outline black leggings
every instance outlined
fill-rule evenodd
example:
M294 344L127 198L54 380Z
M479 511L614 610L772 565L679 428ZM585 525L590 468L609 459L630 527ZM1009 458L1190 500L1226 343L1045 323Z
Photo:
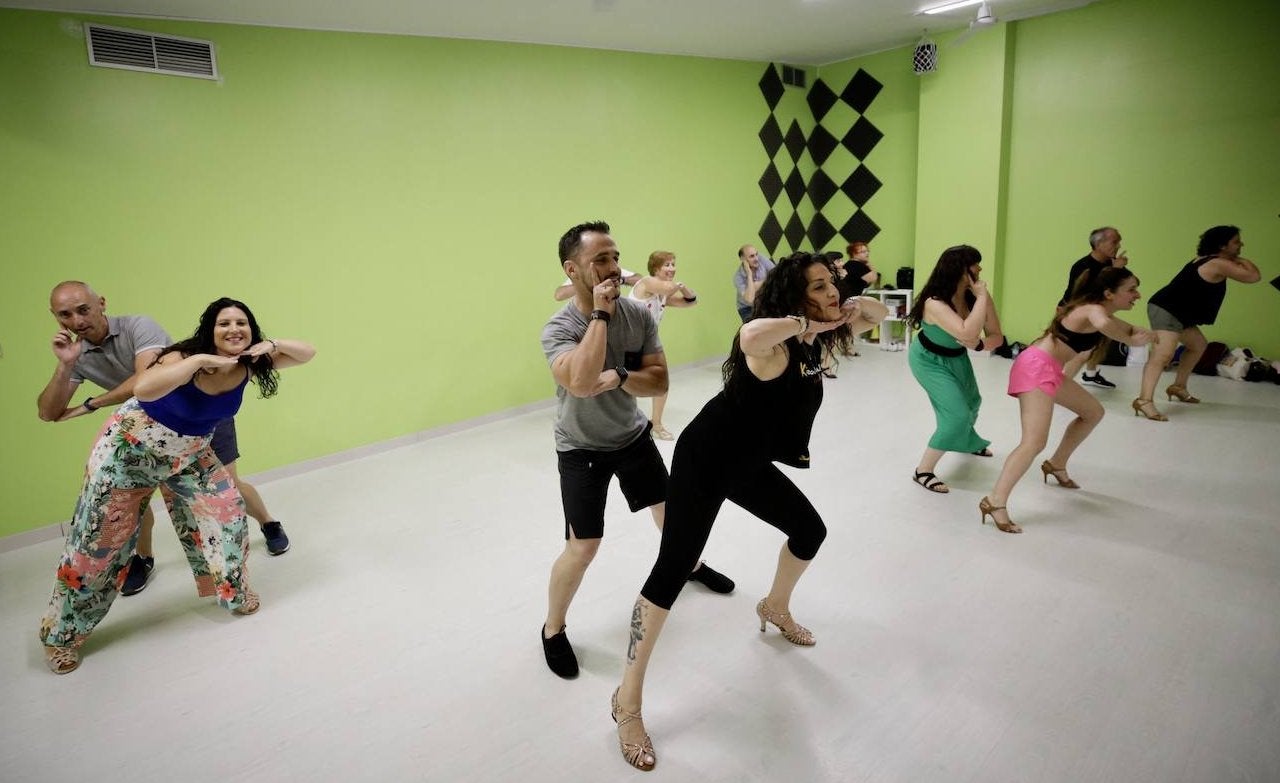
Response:
M826 527L814 507L793 482L770 462L753 469L747 467L718 465L713 470L733 479L710 480L697 459L682 460L678 452L673 463L660 548L657 559L640 593L644 598L663 609L670 609L700 558L721 505L727 499L786 534L788 550L800 560L812 560L826 536Z

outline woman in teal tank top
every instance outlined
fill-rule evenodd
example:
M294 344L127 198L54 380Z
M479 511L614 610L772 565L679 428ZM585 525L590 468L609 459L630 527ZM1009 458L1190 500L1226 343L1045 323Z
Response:
M914 472L913 480L928 490L939 493L949 492L949 487L934 474L936 467L944 452L952 451L990 457L989 441L979 436L974 427L981 403L981 398L967 350L991 350L1003 342L999 319L984 282L979 279L981 255L975 248L962 245L946 249L941 255L907 319L909 326L921 329L908 351L908 362L913 375L926 392L935 413L936 427Z

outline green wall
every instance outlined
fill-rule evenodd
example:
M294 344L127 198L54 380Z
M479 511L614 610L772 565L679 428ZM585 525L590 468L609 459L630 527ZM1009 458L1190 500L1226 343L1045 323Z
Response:
M271 334L308 339L320 348L313 364L285 373L278 399L248 399L239 420L245 474L548 398L554 390L537 342L541 326L555 307L550 292L561 280L555 247L562 230L586 218L610 220L626 264L641 268L654 248L677 252L682 276L703 301L663 332L670 362L677 364L723 352L737 320L729 281L739 244L754 240L760 219L758 123L762 64L523 45L106 18L107 24L213 40L223 75L222 83L89 67L78 17L0 9L0 256L6 269L0 292L0 378L0 536L70 517L82 467L101 415L54 426L37 420L34 400L53 370L48 292L62 278L88 279L108 300L108 312L152 314L176 335L190 333L204 304L225 294L246 300Z
M913 225L918 289L942 248L962 241L979 247L1009 338L1028 341L1038 335L1052 315L1070 263L1087 252L1089 230L1108 223L1118 227L1146 295L1164 285L1193 254L1198 234L1214 224L1241 226L1248 256L1262 267L1265 281L1280 272L1280 223L1280 53L1271 40L1280 25L1280 5L1268 0L1229 0L1210 8L1194 0L1105 0L1080 9L993 27L952 46L955 34L939 37L939 69L914 84L880 75L895 67L909 68L911 47L824 67L823 73L865 68L887 84L872 113L884 102L917 106L914 205L869 203L885 226ZM1205 331L1212 339L1251 347L1269 357L1280 357L1280 301L1270 285L1232 285L1218 323ZM881 177L897 184L910 174L906 168ZM1141 302L1129 318L1145 325L1145 307ZM902 152L889 133L880 145Z
M756 183L765 164L757 133L767 110L757 86L764 64L508 44L102 18L107 24L214 40L224 78L218 83L88 67L78 17L0 9L0 255L5 269L0 310L0 536L68 518L98 417L52 426L36 419L34 399L53 369L47 291L62 278L87 278L108 297L110 313L150 313L177 334L189 332L205 303L224 294L249 301L271 334L308 338L321 349L314 364L286 373L278 399L248 401L242 414L243 472L259 471L548 398L553 390L536 341L558 280L554 244L564 228L587 217L610 219L627 263L638 267L653 248L678 252L682 275L704 302L663 332L670 360L676 364L722 353L736 321L729 282L737 246L755 240L766 205ZM885 86L866 114L886 135L866 162L884 185L865 208L883 230L872 245L875 262L886 274L914 260L927 272L942 246L967 241L983 249L1007 331L1014 339L1032 339L1052 314L1069 263L1085 253L1091 227L1117 224L1148 295L1191 256L1198 232L1215 223L1236 223L1266 279L1280 273L1280 89L1280 55L1271 41L1280 10L1271 0L1105 0L1082 9L998 26L954 48L943 38L938 73L914 76L908 47L810 70L838 84L863 67ZM1280 358L1280 299L1266 284L1233 287L1211 336ZM800 96L787 95L784 110L810 128Z

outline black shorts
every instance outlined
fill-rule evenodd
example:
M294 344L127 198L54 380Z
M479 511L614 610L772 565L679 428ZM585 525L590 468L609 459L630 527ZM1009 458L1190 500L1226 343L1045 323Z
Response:
M665 464L652 439L649 425L633 443L616 451L573 450L565 452L557 452L562 500L565 518L565 539L569 538L571 527L575 537L581 539L597 539L603 536L604 514L610 480L615 474L632 513L666 501L668 474Z
M216 456L223 465L227 465L236 461L239 457L237 436L234 417L220 421L212 434L211 445Z

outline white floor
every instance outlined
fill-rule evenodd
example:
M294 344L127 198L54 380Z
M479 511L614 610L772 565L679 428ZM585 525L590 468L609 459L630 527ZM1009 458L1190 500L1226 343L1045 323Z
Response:
M796 593L793 610L819 637L807 650L758 632L752 606L766 590L781 538L770 528L726 506L705 557L739 582L729 598L691 586L679 600L651 666L645 716L660 758L652 779L679 781L1280 781L1280 497L1280 387L1195 377L1199 406L1160 403L1172 419L1164 425L1132 417L1138 369L1106 369L1121 389L1097 392L1110 414L1070 465L1082 491L1046 487L1033 467L1010 501L1021 537L979 526L977 507L1017 434L1017 403L1002 394L1008 360L975 359L986 400L978 429L994 441L996 460L948 455L939 470L955 491L933 495L911 484L909 474L933 426L926 399L907 372L905 355L866 348L831 380L812 444L813 470L791 472L826 518L831 535ZM630 515L618 494L612 495L605 542L571 612L569 631L584 668L578 681L561 681L545 669L538 640L549 564L559 550L562 524L548 409L260 486L295 542L287 556L269 559L254 533L253 576L264 610L235 619L195 594L174 537L158 527L158 577L143 594L119 600L87 645L82 668L62 678L46 671L36 633L61 543L47 542L0 554L0 779L7 781L604 781L636 779L618 754L607 702L622 669L630 607L656 551L658 537L646 514ZM674 372L668 424L682 426L719 385L717 365Z

